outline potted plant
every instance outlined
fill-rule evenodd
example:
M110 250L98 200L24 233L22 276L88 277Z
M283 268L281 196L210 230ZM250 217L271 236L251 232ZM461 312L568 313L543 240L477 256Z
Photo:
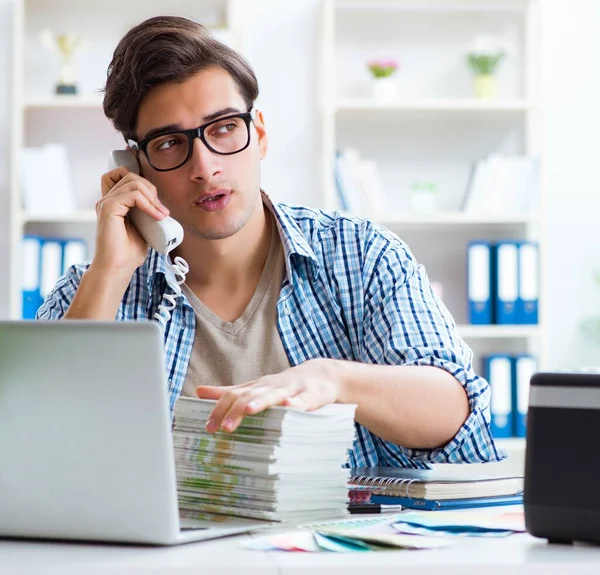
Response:
M413 212L417 214L424 215L435 213L437 210L437 201L438 197L437 190L437 186L435 182L425 181L417 181L412 184L410 191L410 202Z
M474 73L474 87L476 97L480 99L490 99L495 97L497 92L497 82L495 74L500 63L505 56L505 51L499 41L492 36L486 36L480 35L475 38L470 47L467 54L467 61L469 66Z
M394 60L371 60L366 64L372 76L372 94L376 99L389 100L396 98L397 90L395 78L393 77L398 67L398 63Z

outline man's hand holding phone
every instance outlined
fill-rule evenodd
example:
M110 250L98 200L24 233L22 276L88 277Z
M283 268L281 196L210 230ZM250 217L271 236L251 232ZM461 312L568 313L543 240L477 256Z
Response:
M126 216L134 206L156 220L161 221L170 213L159 201L156 188L148 181L123 165L105 173L101 180L102 197L96 204L97 223L95 255L88 269L83 275L79 288L64 317L70 319L114 320L124 294L134 272L147 258L148 245Z
M170 214L168 210L160 201L155 186L143 177L131 171L126 166L120 166L104 174L101 179L102 197L96 204L96 211L98 219L97 228L96 252L92 266L103 270L107 273L125 273L130 275L146 260L148 245L126 216L133 207L138 208L156 220L160 221Z

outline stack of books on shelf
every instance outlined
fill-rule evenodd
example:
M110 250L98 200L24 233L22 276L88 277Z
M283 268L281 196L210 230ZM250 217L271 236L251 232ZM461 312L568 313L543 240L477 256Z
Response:
M462 207L464 211L471 213L490 214L518 214L535 213L538 208L538 163L537 159L524 156L507 156L499 154L492 154L487 157L476 161L473 165Z
M356 406L335 404L310 412L305 412L283 407L274 407L253 416L246 416L234 433L217 432L210 435L204 428L216 402L191 398L180 398L176 405L173 431L180 514L181 518L219 520L223 515L286 523L295 523L347 515L349 469L344 467L355 437L354 416Z
M353 148L345 148L337 151L335 159L335 179L337 196L341 210L355 215L371 217L380 217L386 215L389 208L388 201L377 163L373 160L362 158L357 150Z
M62 143L50 143L40 147L26 147L21 150L20 165L20 186L22 191L23 209L30 216L62 216L74 213L77 209L75 197L69 153L66 145Z

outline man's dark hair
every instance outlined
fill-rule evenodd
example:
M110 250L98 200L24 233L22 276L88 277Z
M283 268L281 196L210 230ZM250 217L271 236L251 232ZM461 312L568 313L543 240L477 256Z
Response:
M147 92L153 87L168 82L183 82L202 70L216 66L229 73L237 85L248 109L252 107L258 95L258 82L253 70L245 58L229 47L213 38L207 28L196 22L185 18L172 16L160 16L148 19L128 31L118 44L108 69L103 104L104 113L114 126L127 139L135 139L136 123L139 106Z

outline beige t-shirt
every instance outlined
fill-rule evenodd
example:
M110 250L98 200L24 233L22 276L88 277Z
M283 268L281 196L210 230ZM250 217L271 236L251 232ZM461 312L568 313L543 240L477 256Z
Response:
M273 222L270 249L256 290L242 316L232 322L225 321L206 307L198 297L184 284L182 289L195 312L196 320L195 340L181 396L196 397L195 388L200 385L227 386L245 383L261 376L280 372L289 367L289 361L281 340L277 325L277 310L276 306L285 271L284 254L275 222Z

